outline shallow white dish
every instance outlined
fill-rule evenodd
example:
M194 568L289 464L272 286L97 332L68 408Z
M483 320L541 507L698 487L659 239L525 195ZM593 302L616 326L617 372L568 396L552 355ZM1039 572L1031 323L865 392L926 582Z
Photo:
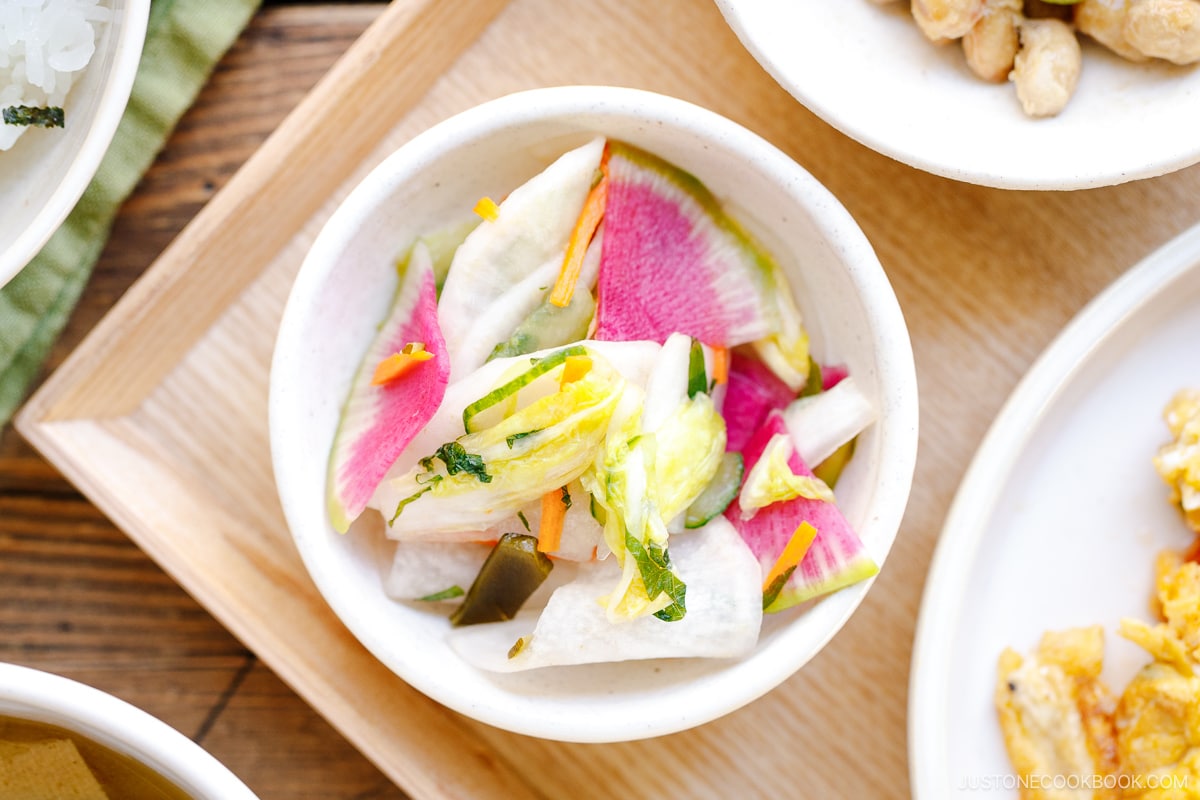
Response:
M384 596L380 577L390 561L382 533L339 536L330 526L325 507L326 460L349 381L391 296L391 260L419 234L458 219L481 196L501 197L564 152L599 133L632 142L694 172L777 255L796 288L818 357L844 362L880 411L879 421L862 436L856 455L838 487L843 508L878 564L888 555L907 500L915 458L917 406L913 360L906 328L890 284L864 235L833 196L780 151L737 124L683 101L631 89L572 86L521 93L492 101L439 124L395 152L355 189L322 230L301 269L283 316L272 367L269 408L272 452L279 495L297 546L319 590L345 624L374 655L415 688L457 711L499 727L545 738L597 742L651 737L691 727L738 708L778 685L819 651L857 607L872 584L862 583L829 597L806 612L783 613L769 618L756 652L746 659L654 661L548 669L509 675L485 674L462 661L444 641L450 627L445 614L395 602Z
M93 741L133 758L172 782L195 800L256 800L256 796L224 766L193 741L161 721L132 705L92 687L57 675L12 664L0 663L0 715L50 724L76 732Z
M4 285L34 257L74 207L95 174L112 139L128 101L143 47L151 0L112 0L113 19L103 26L92 61L70 91L65 105L66 125L61 129L27 131L11 150L0 152L0 286Z
M872 149L920 169L966 182L1011 189L1074 189L1109 185L1166 173L1200 161L1200 138L1193 134L1200 121L1200 69L1158 64L1133 65L1083 37L1083 70L1077 90L1065 110L1056 118L1035 120L1024 116L1010 84L985 84L968 71L958 43L938 48L922 35L911 18L907 2L878 6L868 0L715 0L744 45L787 91L827 122Z
M1200 386L1200 225L1145 259L1089 304L1042 355L1011 396L982 443L952 503L928 577L914 646L909 703L910 767L914 796L921 798L974 797L990 786L988 797L1017 797L992 702L997 658L1006 645L1028 654L1045 630L1101 623L1106 631L1105 681L1118 693L1149 656L1115 634L1121 616L1146 619L1153 590L1153 560L1160 549L1184 547L1193 537L1166 499L1167 488L1154 471L1150 458L1170 438L1160 412L1177 389Z

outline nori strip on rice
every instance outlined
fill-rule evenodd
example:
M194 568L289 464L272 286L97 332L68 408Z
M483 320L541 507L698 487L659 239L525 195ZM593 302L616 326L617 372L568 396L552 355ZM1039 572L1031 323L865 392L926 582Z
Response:
M65 122L64 109L58 106L38 107L20 105L5 107L1 113L4 124L23 126L38 126L48 128L54 127L63 128Z

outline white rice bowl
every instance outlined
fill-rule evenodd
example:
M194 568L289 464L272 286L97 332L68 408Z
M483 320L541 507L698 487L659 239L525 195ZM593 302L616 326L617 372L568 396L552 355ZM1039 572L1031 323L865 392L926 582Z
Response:
M0 110L15 107L63 107L74 81L91 61L95 53L97 36L112 17L112 10L100 0L6 0L0 6ZM0 150L9 150L31 126L4 124L0 129Z
M30 108L61 107L64 115L64 127L46 128L0 123L0 287L32 259L70 212L95 174L115 132L129 98L141 54L151 0L0 0L0 110L22 106Z

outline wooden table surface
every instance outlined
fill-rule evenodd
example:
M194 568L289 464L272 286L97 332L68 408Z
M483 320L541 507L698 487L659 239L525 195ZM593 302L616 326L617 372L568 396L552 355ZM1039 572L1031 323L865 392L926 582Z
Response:
M42 669L86 682L143 708L193 738L243 779L263 800L308 798L392 800L406 796L265 667L32 449L9 424L0 433L0 660ZM89 286L46 368L55 368L216 191L225 183L332 64L382 10L383 4L339 5L272 4L264 7L224 60L122 212Z
M865 749L876 755L872 768L855 776L856 796L906 797L904 746L906 664L925 573L954 490L988 425L1022 374L1074 313L1128 267L1200 219L1200 165L1154 180L1076 193L1005 192L941 179L898 164L846 139L798 106L780 104L777 126L763 135L782 139L782 126L805 132L805 141L789 151L845 203L881 256L910 325L921 391L921 447L912 500L891 556L870 596L842 634L796 680L814 691L839 680L847 663L861 663L868 647L865 696L852 707L822 707L812 713L824 736L812 746L836 760ZM9 428L0 433L0 658L77 678L131 701L196 739L267 800L274 798L395 798L404 796ZM377 5L282 5L265 7L228 57L125 208L85 297L48 365L58 364L384 7ZM710 0L696 0L696 9L668 3L679 14L713 12Z

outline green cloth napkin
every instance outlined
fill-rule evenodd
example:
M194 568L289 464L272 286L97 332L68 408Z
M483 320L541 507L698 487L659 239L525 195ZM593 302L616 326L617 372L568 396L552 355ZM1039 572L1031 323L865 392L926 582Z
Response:
M32 262L0 291L0 426L6 423L19 405L78 300L109 235L114 218L208 78L214 66L253 16L260 0L152 0L144 50L127 107L98 172L67 219Z

